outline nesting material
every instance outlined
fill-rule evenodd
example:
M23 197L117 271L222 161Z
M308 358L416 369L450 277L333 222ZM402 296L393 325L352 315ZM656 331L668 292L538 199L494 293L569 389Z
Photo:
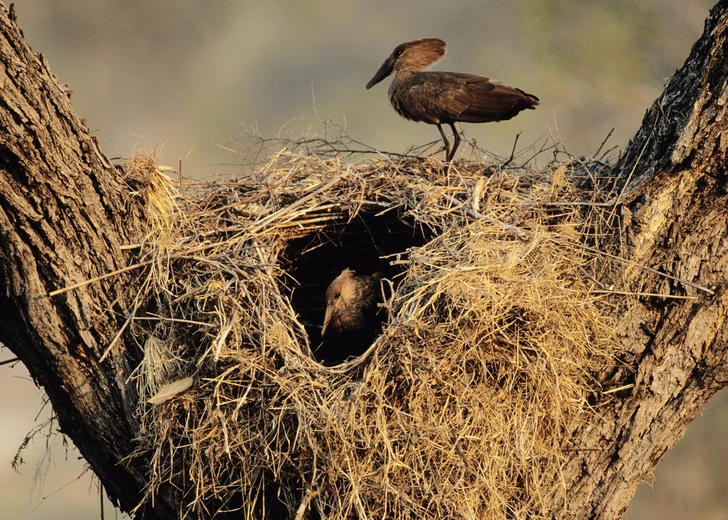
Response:
M404 159L357 163L281 151L243 179L183 185L161 177L148 159L133 159L128 168L133 179L154 178L139 189L155 218L135 261L142 265L135 290L136 312L124 334L146 355L136 374L143 428L137 454L149 459L148 501L168 482L180 493L187 513L208 517L222 511L236 511L236 518L418 519L515 517L527 511L539 516L540 482L558 472L570 429L598 418L586 400L599 390L593 376L613 364L618 346L595 290L604 276L603 261L580 246L596 242L605 218L593 202L601 199L596 165L547 167L543 172L481 164L454 164L449 168L438 160ZM289 301L295 283L281 267L280 259L292 239L325 233L333 223L395 211L414 228L426 229L434 238L391 259L403 270L392 282L395 289L382 335L361 357L327 368L314 360L306 331ZM168 384L191 376L191 387L155 405L148 401Z

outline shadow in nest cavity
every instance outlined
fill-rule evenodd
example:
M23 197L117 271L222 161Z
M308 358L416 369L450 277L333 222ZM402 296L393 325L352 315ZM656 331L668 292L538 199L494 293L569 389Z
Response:
M377 289L379 302L391 295L391 287L387 280L396 285L398 277L407 269L408 248L423 246L432 238L433 233L409 222L399 216L396 210L381 213L362 210L353 216L343 213L323 229L289 242L283 255L282 266L290 277L288 281L291 292L291 303L307 332L312 350L317 360L326 365L335 365L365 352L382 330L382 326L387 320L387 310L379 304L375 319L368 322L365 331L322 338L322 331L327 303L326 293L329 286L345 269L351 269L358 275L372 275L378 272L384 280Z

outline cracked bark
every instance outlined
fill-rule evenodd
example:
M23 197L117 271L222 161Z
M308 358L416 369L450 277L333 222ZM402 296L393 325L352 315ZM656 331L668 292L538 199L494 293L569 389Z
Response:
M51 72L44 57L32 52L7 10L0 4L0 315L0 339L25 365L36 382L45 389L65 434L71 438L117 504L127 511L139 502L146 472L142 464L120 464L131 452L136 431L134 390L126 379L140 360L134 351L117 351L106 364L98 361L123 321L128 307L122 296L124 277L100 282L49 299L48 292L114 271L127 265L128 258L121 245L136 242L144 219L138 202L129 198L129 190L70 105L70 91ZM159 513L167 508L161 499Z
M652 471L663 454L678 440L706 401L728 382L726 315L728 311L728 199L726 109L728 77L728 1L720 2L711 10L703 35L644 118L643 124L615 169L620 181L615 232L622 233L622 249L616 253L634 261L710 289L710 293L630 266L625 271L625 282L646 292L680 294L694 299L641 298L620 319L622 340L631 354L631 369L603 375L615 383L634 382L634 389L602 399L598 406L604 421L574 431L563 474L554 478L550 498L552 518L620 518L641 480ZM144 225L143 211L70 105L68 89L51 73L45 59L31 51L5 8L0 6L0 313L0 340L18 356L49 395L64 432L70 436L114 500L126 511L136 506L145 486L145 462L134 459L119 463L131 454L138 425L133 415L137 397L126 379L140 360L134 349L114 349L105 362L98 361L125 319L128 305L122 291L128 280L124 276L108 279L49 299L48 292L115 271L131 261L122 245L137 242ZM162 492L151 509L142 512L146 518L177 516L178 505L172 492Z
M633 354L634 388L629 394L616 396L599 406L604 419L600 426L574 432L574 444L583 451L573 451L565 472L568 500L558 499L559 490L554 487L554 518L620 518L634 494L638 483L651 473L663 454L681 438L688 426L710 397L728 382L726 351L728 347L728 196L726 110L728 75L728 2L718 2L705 23L704 34L693 47L690 56L646 114L641 127L614 170L620 177L621 194L617 206L623 238L621 256L710 289L711 293L635 268L625 269L625 282L647 293L684 295L695 299L668 300L657 298L642 298L621 317L622 340ZM626 373L620 373L616 378L630 379Z

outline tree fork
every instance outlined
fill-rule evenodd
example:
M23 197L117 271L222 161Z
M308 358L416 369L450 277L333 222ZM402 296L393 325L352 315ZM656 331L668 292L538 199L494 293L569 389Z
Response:
M725 362L728 345L728 224L726 108L728 77L728 1L721 1L711 10L703 35L646 115L643 124L614 170L618 181L613 227L620 248L612 252L629 260L711 289L713 294L634 267L625 267L623 286L645 293L687 296L686 300L642 296L619 318L621 337L632 357L614 373L601 375L605 383L634 383L633 389L598 396L599 424L584 425L572 432L572 446L564 446L564 469L550 484L551 514L558 518L620 518L641 480L652 471L661 457L681 436L706 401L728 382L728 366ZM127 379L142 357L132 348L113 348L105 361L99 361L126 318L130 305L123 294L130 272L48 298L50 292L122 269L134 261L122 246L138 242L145 225L143 201L133 198L117 171L73 111L68 89L51 73L43 56L31 52L9 12L0 4L0 287L0 340L19 357L50 398L64 432L70 436L112 497L127 512L141 500L147 480L145 461L129 459L138 432L136 392ZM182 504L172 491L164 488L144 517L177 517Z

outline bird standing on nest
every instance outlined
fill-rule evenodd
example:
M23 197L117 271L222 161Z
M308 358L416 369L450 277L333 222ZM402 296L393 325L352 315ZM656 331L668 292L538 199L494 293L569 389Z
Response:
M437 125L444 143L447 163L452 160L461 140L453 123L458 122L478 123L509 120L525 109L532 109L540 103L538 98L521 90L478 75L449 72L425 71L445 55L446 42L436 38L425 38L398 45L365 87L370 88L395 72L389 91L390 100L396 112L406 119ZM452 150L441 125L450 124L454 137Z
M377 318L378 303L381 302L381 291L380 286L381 272L370 276L366 275L357 275L355 271L347 268L328 286L326 293L326 310L321 335L323 339L338 338L349 336L362 338L368 336L370 342L380 322ZM372 335L366 332L372 330Z

